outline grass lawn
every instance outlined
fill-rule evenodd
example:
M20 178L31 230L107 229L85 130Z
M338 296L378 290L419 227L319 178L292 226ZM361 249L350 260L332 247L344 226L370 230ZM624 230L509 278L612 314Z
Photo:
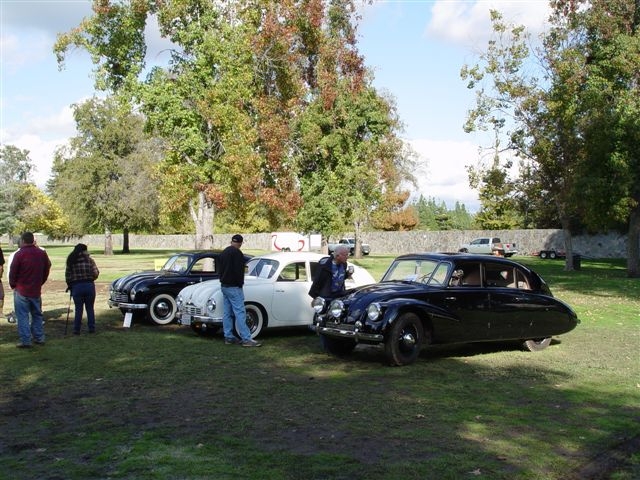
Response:
M380 348L360 346L346 359L323 354L317 337L305 329L265 332L261 349L247 349L224 345L221 337L203 338L178 325L160 327L134 322L130 329L122 328L122 314L106 305L108 285L113 279L135 270L153 269L154 261L173 252L155 250L108 257L92 254L101 270L96 304L98 333L76 336L64 334L69 302L64 283L64 260L72 247L47 247L54 266L43 295L47 346L18 350L16 326L0 321L0 478L33 479L455 479L596 479L628 480L640 478L640 280L627 278L623 261L583 259L580 272L564 272L563 261L514 256L544 276L555 295L573 306L582 322L575 330L556 338L549 348L539 353L526 353L511 345L490 344L437 347L425 350L414 365L398 368L387 367ZM357 261L379 280L393 256L371 256ZM13 300L5 279L7 313Z

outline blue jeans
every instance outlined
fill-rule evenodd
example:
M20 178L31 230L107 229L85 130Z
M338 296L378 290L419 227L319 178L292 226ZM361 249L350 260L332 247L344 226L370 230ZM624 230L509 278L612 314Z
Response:
M20 338L21 343L25 345L32 345L32 335L36 342L45 342L44 325L41 303L41 297L26 297L21 295L16 291L14 291L14 308L17 321L18 334Z
M242 287L221 287L224 301L223 304L223 327L225 339L231 339L236 338L234 331L234 325L237 332L243 342L251 340L251 333L246 322L246 313L244 303L244 295Z
M83 313L83 309L86 309L87 315L88 330L91 332L95 331L95 318L94 307L96 295L95 284L92 282L80 282L72 285L71 292L75 307L73 331L76 333L80 333Z

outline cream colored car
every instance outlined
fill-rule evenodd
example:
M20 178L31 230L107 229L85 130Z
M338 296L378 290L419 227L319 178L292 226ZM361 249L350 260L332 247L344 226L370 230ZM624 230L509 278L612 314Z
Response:
M302 326L310 326L313 321L314 312L308 292L319 261L327 255L310 252L277 252L252 258L248 263L243 287L247 317L247 323L254 339L266 328ZM212 280L189 286L181 290L176 299L178 311L178 323L190 326L197 334L210 334L218 331L222 328L223 306L223 299L219 280ZM353 268L353 274L346 284L347 288L375 283L375 279L364 268L350 264Z

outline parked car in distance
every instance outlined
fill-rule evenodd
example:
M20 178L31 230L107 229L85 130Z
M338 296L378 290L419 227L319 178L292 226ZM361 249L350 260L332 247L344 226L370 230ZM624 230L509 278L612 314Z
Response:
M510 257L518 253L515 243L507 243L501 242L500 238L496 237L483 237L481 238L475 239L468 243L461 246L458 252L466 253L495 255L507 257Z
M350 250L350 255L352 256L355 254L356 242L355 238L349 237L340 239L338 243L330 244L328 246L328 252L333 253L337 245L343 244L349 246ZM365 243L361 243L361 250L363 255L369 255L371 250L369 245Z
M343 355L352 351L358 343L383 345L388 362L393 365L405 365L416 361L423 346L439 344L497 341L518 341L529 351L542 350L550 344L552 336L570 332L579 322L576 313L565 303L555 298L542 278L529 268L504 258L484 255L425 253L398 256L392 263L379 283L354 289L344 296L329 302L319 299L313 301L316 314L312 328L319 334L324 349L331 353Z
M175 299L177 295L185 286L217 278L219 274L216 261L221 251L211 250L202 250L198 251L187 251L175 254L170 257L160 271L146 271L131 273L112 282L110 289L108 303L109 307L119 308L124 314L131 312L144 315L145 318L158 325L165 325L174 321L177 310ZM247 261L252 257L245 255Z
M249 261L243 289L247 316L247 323L254 338L267 328L302 326L311 326L314 313L308 293L320 259L327 256L318 253L308 252L277 252L254 257ZM190 326L198 335L216 333L221 329L224 309L220 280L212 280L196 285L187 286L178 295L177 302L179 313L179 323ZM364 268L350 264L354 270L352 278L346 281L347 288L373 283L376 281Z

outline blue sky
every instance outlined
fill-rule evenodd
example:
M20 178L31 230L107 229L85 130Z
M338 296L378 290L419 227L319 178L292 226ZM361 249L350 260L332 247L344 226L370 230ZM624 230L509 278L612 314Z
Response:
M467 111L473 107L474 93L467 90L459 75L462 65L475 63L478 53L485 48L490 34L489 9L498 9L508 19L527 26L534 35L542 29L549 12L544 0L491 1L487 0L386 0L363 7L359 30L359 49L375 76L374 84L379 90L388 92L395 98L405 129L402 135L418 154L419 164L415 173L418 181L416 193L443 201L451 208L458 200L472 212L478 209L477 193L469 188L466 167L480 162L479 147L488 145L490 140L483 136L466 134L462 129ZM49 176L54 151L76 133L70 106L93 95L92 63L86 53L77 50L68 55L64 70L59 71L52 49L57 33L65 32L78 25L82 18L91 15L91 2L82 0L0 0L0 144L12 144L29 151L36 168L32 179L42 187ZM149 58L157 57L164 47L153 28L149 33Z

